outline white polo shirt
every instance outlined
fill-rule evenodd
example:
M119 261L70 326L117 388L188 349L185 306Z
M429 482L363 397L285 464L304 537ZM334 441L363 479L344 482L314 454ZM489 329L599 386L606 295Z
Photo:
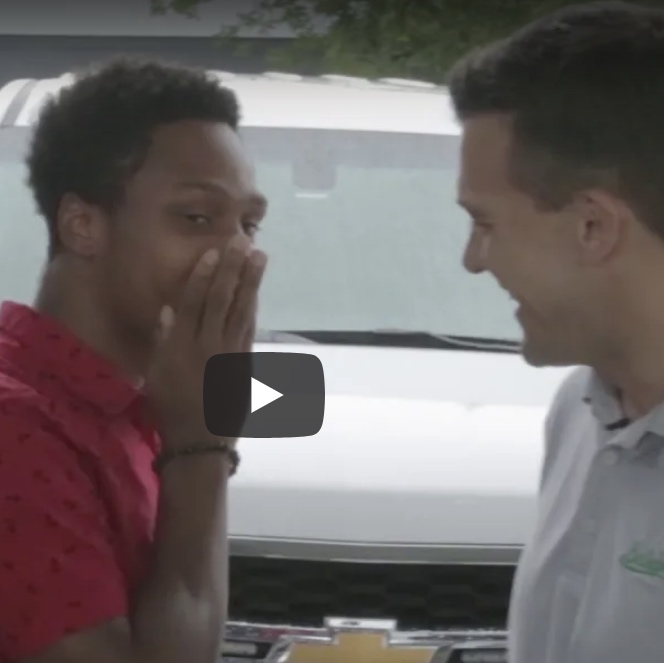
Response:
M535 531L520 560L515 579L509 617L510 663L664 663L664 403L644 418L626 424L618 403L589 368L576 369L565 381L554 400L546 422L545 453Z

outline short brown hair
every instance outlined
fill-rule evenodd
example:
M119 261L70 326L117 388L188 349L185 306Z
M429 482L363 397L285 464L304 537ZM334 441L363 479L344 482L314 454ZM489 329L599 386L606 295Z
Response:
M514 132L514 182L548 208L560 208L577 192L593 185L612 189L630 203L644 223L664 239L664 10L620 2L594 2L569 6L533 22L507 38L470 53L452 68L449 78L450 92L457 116L462 121L482 114L505 114L511 118Z

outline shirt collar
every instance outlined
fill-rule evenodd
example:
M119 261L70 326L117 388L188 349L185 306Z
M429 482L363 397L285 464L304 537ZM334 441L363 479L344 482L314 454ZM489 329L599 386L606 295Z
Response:
M636 448L647 433L652 433L664 439L664 403L656 407L645 416L630 422L626 416L621 406L616 391L605 383L593 369L589 374L583 401L589 405L595 417L610 435L611 442L627 448Z
M18 365L23 372L28 372L36 381L58 382L77 398L101 409L109 414L119 414L142 399L142 393L122 376L110 362L84 343L62 324L28 306L6 300L0 306L0 333L14 341L10 353L10 361Z

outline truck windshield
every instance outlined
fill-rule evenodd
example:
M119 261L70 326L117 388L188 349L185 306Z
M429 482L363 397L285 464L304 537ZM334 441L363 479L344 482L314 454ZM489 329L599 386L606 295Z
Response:
M468 218L455 202L459 136L289 128L245 127L241 133L256 163L259 182L271 205L257 242L271 257L261 300L260 327L269 330L320 330L353 331L392 329L469 337L517 340L521 337L508 296L489 277L468 275L460 262L469 230ZM32 302L45 254L46 232L25 182L24 156L31 132L25 128L0 129L0 198L4 204L0 221L0 298Z

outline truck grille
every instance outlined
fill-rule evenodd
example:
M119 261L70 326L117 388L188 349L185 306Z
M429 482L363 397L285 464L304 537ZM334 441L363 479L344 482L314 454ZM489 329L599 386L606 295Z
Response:
M398 629L446 629L505 628L514 567L510 566L351 563L322 561L307 561L245 557L232 557L230 567L231 576L230 619L237 621L319 627L327 617L397 619Z

